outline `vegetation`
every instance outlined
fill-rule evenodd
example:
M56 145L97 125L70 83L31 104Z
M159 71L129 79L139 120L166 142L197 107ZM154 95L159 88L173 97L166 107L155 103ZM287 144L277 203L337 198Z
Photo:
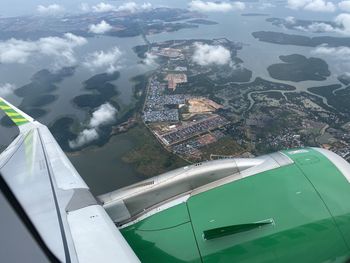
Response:
M95 75L84 82L85 89L91 91L95 92L92 94L85 94L77 96L73 99L73 103L77 106L81 108L87 108L91 110L97 107L106 102L111 102L111 99L119 94L117 90L115 85L109 82L117 80L120 76L120 72L114 72L113 74L109 74L105 73ZM114 106L116 106L119 110L119 105L113 102Z
M201 147L202 154L203 152L202 159L206 160L210 160L210 156L211 154L227 156L234 156L242 153L244 150L238 143L229 136L224 136L226 137L221 138L216 142L212 144L210 144L202 148Z
M315 57L307 58L304 56L297 54L294 54L286 56L280 56L279 59L285 63L280 63L271 65L267 69L271 77L275 79L282 80L292 81L297 82L309 80L318 80L316 81L326 80L327 77L330 76L330 72L328 68L328 64L323 60L319 58L313 58Z
M143 124L139 123L140 124L133 128L128 131L128 136L131 136L137 144L135 148L123 157L123 161L132 164L136 167L137 172L141 174L149 177L157 175L186 165L186 162L175 155L165 150L146 127Z
M336 84L332 85L316 87L309 88L308 90L313 93L324 97L327 99L328 104L338 110L338 111L343 113L350 114L350 103L349 105L350 97L350 86L344 89L339 89L343 86Z
M266 42L277 44L286 45L295 45L302 46L315 47L324 44L326 44L331 47L350 46L350 37L334 37L326 36L314 37L310 37L299 35L289 34L277 32L269 31L258 31L252 33L253 37L261 41Z

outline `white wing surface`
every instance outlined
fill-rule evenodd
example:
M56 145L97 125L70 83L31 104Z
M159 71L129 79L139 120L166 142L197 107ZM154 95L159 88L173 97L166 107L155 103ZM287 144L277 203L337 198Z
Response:
M39 235L54 258L61 262L140 262L103 208L96 200L90 192L87 186L66 156L46 126L41 124L0 97L0 109L4 111L19 128L20 134L0 156L0 175L17 200Z

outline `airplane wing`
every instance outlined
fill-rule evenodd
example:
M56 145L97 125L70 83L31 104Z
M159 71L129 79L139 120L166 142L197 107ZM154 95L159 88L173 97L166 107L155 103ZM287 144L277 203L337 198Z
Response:
M50 260L64 262L140 262L104 209L96 200L87 186L61 149L47 127L38 122L0 97L0 107L18 127L20 132L17 137L0 156L0 166L1 182L8 188L29 221L36 231L39 240L48 248Z

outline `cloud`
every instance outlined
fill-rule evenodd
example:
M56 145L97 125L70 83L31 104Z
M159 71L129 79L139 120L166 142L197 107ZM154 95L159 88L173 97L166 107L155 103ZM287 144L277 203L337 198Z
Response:
M295 17L291 16L289 16L285 18L285 20L287 23L292 25L296 23L296 21Z
M146 56L143 60L142 62L146 65L149 66L156 66L157 64L156 59L159 57L155 55L147 52L146 55Z
M230 3L226 2L213 2L207 1L207 2L200 0L194 0L189 3L189 9L194 11L207 12L227 12L233 10L241 10L245 9L245 3L237 1L237 2Z
M231 55L230 51L222 46L218 45L212 45L197 43L195 43L195 51L192 57L192 60L196 63L202 66L211 65L222 65L229 64L231 61Z
M139 5L134 2L128 2L124 4L123 4L116 8L116 11L125 11L129 12L134 13L141 10L148 10L152 8L152 5L149 3L144 3L140 5Z
M83 146L89 143L98 139L99 139L99 136L98 129L100 126L112 123L115 121L116 117L117 110L109 103L105 103L98 108L93 112L87 128L80 132L75 140L71 141L69 141L69 146L73 149L75 149Z
M80 10L84 12L89 12L90 10L90 5L87 3L81 3L80 6Z
M88 54L86 59L83 65L93 71L100 69L106 70L108 73L112 73L118 70L119 66L119 61L122 55L122 52L116 47L115 47L108 51L98 51Z
M287 7L291 9L297 10L301 9L302 10L306 10L316 12L333 12L337 9L336 8L335 4L332 2L328 2L325 0L288 0L288 2Z
M337 31L343 34L348 35L350 34L350 14L344 13L343 14L339 14L335 19L335 21L341 28L341 29Z
M312 49L312 53L316 55L329 55L335 57L337 57L337 59L345 60L349 60L350 58L350 48L342 46L343 47L330 47L326 45L322 45L317 47L313 50Z
M106 103L102 105L97 109L97 110L93 112L92 117L90 120L89 125L90 128L98 128L99 126L111 123L115 121L115 116L117 112L117 111L110 103Z
M338 33L346 35L350 35L350 14L344 13L343 14L339 14L334 20L334 24L333 22L313 22L307 25L297 25L297 20L293 17L289 17L285 18L286 23L284 24L285 26L288 22L288 25L292 25L292 28L295 29L307 32L313 32L322 33L329 32Z
M42 5L38 5L37 7L37 11L41 14L46 15L53 15L61 13L65 11L65 9L61 6L57 4L53 4L46 6Z
M262 10L268 9L271 8L275 8L276 6L275 4L267 2L263 2L258 8Z
M348 12L350 12L350 0L345 0L347 1L342 1L338 3L338 7L342 10Z
M91 24L89 27L89 32L91 32L95 34L102 34L107 32L111 30L112 28L113 27L104 20L103 19L100 23L96 24Z
M0 42L0 63L19 63L23 64L28 62L30 58L35 57L45 56L49 58L55 60L53 64L54 68L60 68L64 66L71 66L77 63L74 52L74 48L87 44L87 40L83 37L77 36L71 33L67 33L62 37L49 37L41 38L36 41L27 41L14 39L10 39L2 42Z
M113 5L107 3L101 2L100 3L94 6L92 6L92 10L95 12L106 12L115 11L116 7Z
M321 22L315 22L305 27L301 26L297 26L293 28L303 31L310 32L316 32L320 33L325 32L335 32L336 30L332 25Z
M4 83L6 84L0 84L0 97L5 97L10 94L15 90L16 86L12 84L8 83Z
M98 139L100 137L95 129L86 129L79 133L79 134L77 138L73 141L69 141L69 144L70 148L75 149L87 144Z
M133 13L140 11L152 9L152 5L150 3L146 2L142 4L138 4L134 2L128 2L123 4L119 6L115 6L107 3L102 2L92 7L92 10L95 12L104 12L117 11L121 11Z

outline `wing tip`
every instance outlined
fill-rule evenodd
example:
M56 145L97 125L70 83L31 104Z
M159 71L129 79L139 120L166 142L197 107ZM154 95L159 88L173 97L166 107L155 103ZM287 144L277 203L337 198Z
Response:
M34 121L34 119L25 113L20 110L16 107L7 101L2 97L0 97L0 109L4 111L7 116L13 121L16 126L22 126L22 125L30 123Z

